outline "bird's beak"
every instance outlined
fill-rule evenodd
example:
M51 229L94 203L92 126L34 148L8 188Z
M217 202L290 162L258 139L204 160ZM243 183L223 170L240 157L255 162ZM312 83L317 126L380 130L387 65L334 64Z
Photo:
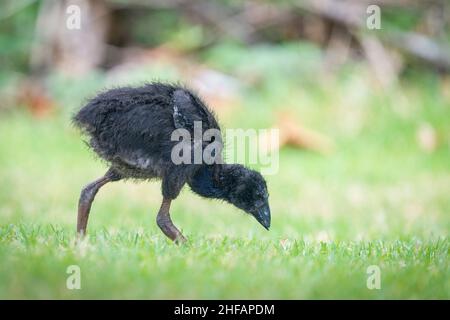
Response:
M266 205L258 209L254 215L254 216L259 223L266 229L269 230L271 222L271 218L270 209L268 205Z

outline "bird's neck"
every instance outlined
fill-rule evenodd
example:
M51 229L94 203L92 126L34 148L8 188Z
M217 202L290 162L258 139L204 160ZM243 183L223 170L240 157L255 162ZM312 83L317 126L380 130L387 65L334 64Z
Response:
M213 166L209 166L203 165L196 173L188 183L192 191L203 197L227 200L228 191L226 187L218 182L215 176L215 170L219 168Z

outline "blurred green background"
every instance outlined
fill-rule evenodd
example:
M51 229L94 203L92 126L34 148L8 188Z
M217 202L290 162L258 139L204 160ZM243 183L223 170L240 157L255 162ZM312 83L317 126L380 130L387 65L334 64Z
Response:
M449 257L450 201L450 4L446 1L180 1L50 1L2 1L0 23L0 298L243 298L294 299L317 298L439 298L450 299ZM169 242L156 226L155 219L162 197L159 182L146 183L118 182L101 189L94 203L88 227L89 237L81 243L74 241L78 198L81 187L105 173L106 166L91 153L70 121L71 115L99 90L122 85L135 85L155 80L185 83L197 91L217 114L223 128L278 128L282 136L278 173L267 176L273 224L269 233L231 205L201 199L186 188L172 206L172 218L190 240L188 246L178 247ZM80 265L82 274L80 291L66 288L67 266ZM377 264L381 271L381 289L369 290L366 284L368 266ZM374 4L381 8L381 30L367 28L368 6ZM72 27L78 10L80 14L80 30Z

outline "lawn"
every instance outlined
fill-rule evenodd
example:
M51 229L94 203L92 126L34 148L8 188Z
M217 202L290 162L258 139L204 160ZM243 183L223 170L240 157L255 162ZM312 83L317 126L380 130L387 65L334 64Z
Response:
M327 155L286 147L281 150L279 172L267 177L272 215L272 228L268 233L253 219L227 204L199 198L186 188L172 206L173 220L190 240L186 246L175 246L167 240L156 226L155 219L161 200L159 183L116 182L108 185L99 192L91 213L88 229L89 238L77 243L75 234L77 201L82 186L103 174L107 167L90 153L69 121L70 112L62 111L37 119L24 110L4 111L0 116L0 298L68 298L120 298L133 299L194 298L216 299L249 298L284 299L336 298L379 299L450 298L449 248L450 212L450 116L449 99L434 82L407 86L388 94L372 92L371 85L350 78L345 81L319 88L278 86L272 91L262 87L243 92L239 110L221 118L224 127L268 127L280 103L289 106L303 123L333 138L335 150ZM436 133L437 147L428 153L417 139L424 127L431 126ZM66 285L70 265L79 265L81 272L81 290L69 290ZM380 289L369 290L367 286L368 266L378 266L380 271ZM68 111L79 107L82 100L76 100ZM258 117L248 116L258 112Z

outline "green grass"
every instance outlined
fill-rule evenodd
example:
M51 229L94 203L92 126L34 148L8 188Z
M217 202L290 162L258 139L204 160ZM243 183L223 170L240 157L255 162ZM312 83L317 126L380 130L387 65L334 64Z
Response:
M2 284L0 295L4 298L201 298L293 298L448 298L447 260L448 244L445 240L430 240L423 242L417 239L390 241L339 241L325 242L298 240L289 240L281 244L277 239L267 240L221 236L215 238L200 236L190 236L189 246L176 247L155 233L124 230L111 234L107 229L97 230L89 240L78 244L74 242L71 230L50 226L11 225L1 228L2 249L0 255L2 262L0 279ZM70 290L66 289L67 267L74 264L81 267L81 290ZM367 277L366 270L369 265L378 265L381 269L381 290L368 290L366 286Z
M449 247L450 213L450 134L448 101L436 92L416 87L402 89L406 102L395 94L384 96L350 78L335 89L293 87L272 93L249 89L243 92L242 111L221 120L228 127L268 127L278 100L289 91L291 101L302 101L293 110L304 123L332 137L337 147L328 157L286 147L280 152L280 172L268 178L273 225L268 233L255 220L227 204L202 199L185 189L172 206L173 220L190 240L187 246L175 246L166 239L156 226L155 218L161 199L159 183L118 182L107 185L99 193L93 207L88 227L89 238L81 243L75 241L76 207L81 187L104 173L106 167L89 152L74 129L69 124L67 111L38 121L25 112L4 112L0 116L0 298L306 298L441 298L450 299ZM430 123L437 131L438 147L433 153L422 152L415 138L422 122ZM71 264L81 267L81 290L66 289L67 269ZM381 290L368 290L366 269L372 265L380 266L381 273ZM258 110L257 95L268 97L262 100L269 108L258 117L247 117Z

